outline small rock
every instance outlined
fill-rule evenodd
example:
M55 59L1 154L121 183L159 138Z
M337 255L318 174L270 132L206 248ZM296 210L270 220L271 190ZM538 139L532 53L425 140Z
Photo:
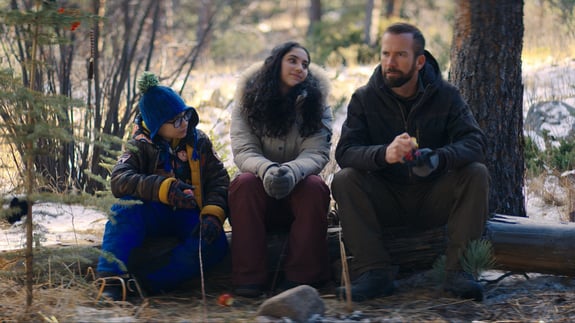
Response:
M265 316L277 318L289 318L297 322L308 322L308 320L316 314L323 315L325 311L325 305L316 289L308 285L301 285L285 291L267 300L261 304L257 312L257 316Z

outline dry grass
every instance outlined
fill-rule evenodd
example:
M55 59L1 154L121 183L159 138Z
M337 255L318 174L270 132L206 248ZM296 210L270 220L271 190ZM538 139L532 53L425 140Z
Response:
M497 282L493 281L504 273L493 271L486 274L493 279L491 283L486 283L486 296L484 302L477 302L452 298L440 291L430 272L417 273L397 280L397 292L392 296L354 304L352 309L347 309L346 302L336 299L331 286L319 290L326 306L323 322L350 322L353 318L367 322L469 322L473 321L494 322L531 322L542 321L565 322L575 319L575 295L571 292L574 282L572 278L535 274L510 276ZM229 281L222 277L212 277L206 280L206 293L204 301L198 281L191 282L183 291L141 299L132 297L131 302L95 302L96 288L88 281L77 277L64 283L50 287L45 284L36 284L34 292L34 303L27 311L25 305L26 294L22 285L11 279L1 279L0 284L0 321L5 322L217 322L253 322L258 308L265 298L255 299L237 298L231 307L217 305L217 298L220 294L229 292Z
M573 222L571 214L575 209L575 189L573 185L572 180L567 177L561 178L559 174L555 174L551 175L547 174L542 174L526 180L526 191L528 196L539 198L542 200L547 210L556 209L560 215L558 221L561 222ZM544 218L544 214L530 214L535 218Z

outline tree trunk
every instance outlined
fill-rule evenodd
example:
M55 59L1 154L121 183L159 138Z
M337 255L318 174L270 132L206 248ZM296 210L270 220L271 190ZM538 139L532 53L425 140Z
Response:
M314 27L317 23L321 22L322 11L321 4L321 0L310 0L309 15L309 23L307 32L308 36L312 31Z
M370 46L374 45L377 41L379 22L380 17L381 13L381 0L368 0L365 9L364 32L364 43Z
M455 24L451 53L451 65L450 76L452 83L458 87L474 113L481 127L485 131L487 138L486 164L491 174L490 212L525 216L525 210L523 190L524 166L523 111L522 107L523 95L521 64L522 41L524 28L523 23L523 1L473 0L459 0L456 5Z
M403 5L404 0L385 0L385 17L389 19L392 18L400 18L401 14L401 10Z
M200 3L200 9L199 22L196 33L196 39L202 39L205 44L202 48L200 55L203 56L208 57L210 53L210 45L212 41L212 28L209 26L213 23L214 9L215 11L213 0L201 0Z

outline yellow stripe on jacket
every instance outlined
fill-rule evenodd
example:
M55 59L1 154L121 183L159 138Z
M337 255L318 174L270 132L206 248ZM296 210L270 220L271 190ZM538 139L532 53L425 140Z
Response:
M224 223L225 219L225 211L221 207L214 205L207 205L203 208L203 195L201 181L201 169L200 165L201 161L201 156L196 160L193 159L194 148L190 145L186 145L187 149L188 159L191 171L192 176L192 184L194 187L194 193L199 207L201 211L200 213L202 216L207 214L215 216L219 219L222 224Z
M197 202L200 209L202 209L203 205L202 190L201 180L200 163L201 157L196 160L193 159L194 148L190 145L186 145L189 165L190 165L192 182L191 184L194 186L194 193Z

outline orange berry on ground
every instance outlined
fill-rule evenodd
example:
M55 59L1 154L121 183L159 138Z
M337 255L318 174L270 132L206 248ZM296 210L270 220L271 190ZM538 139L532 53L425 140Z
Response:
M218 298L218 304L222 306L230 306L232 305L234 301L233 297L229 294L227 293L223 293L225 294L221 294Z

